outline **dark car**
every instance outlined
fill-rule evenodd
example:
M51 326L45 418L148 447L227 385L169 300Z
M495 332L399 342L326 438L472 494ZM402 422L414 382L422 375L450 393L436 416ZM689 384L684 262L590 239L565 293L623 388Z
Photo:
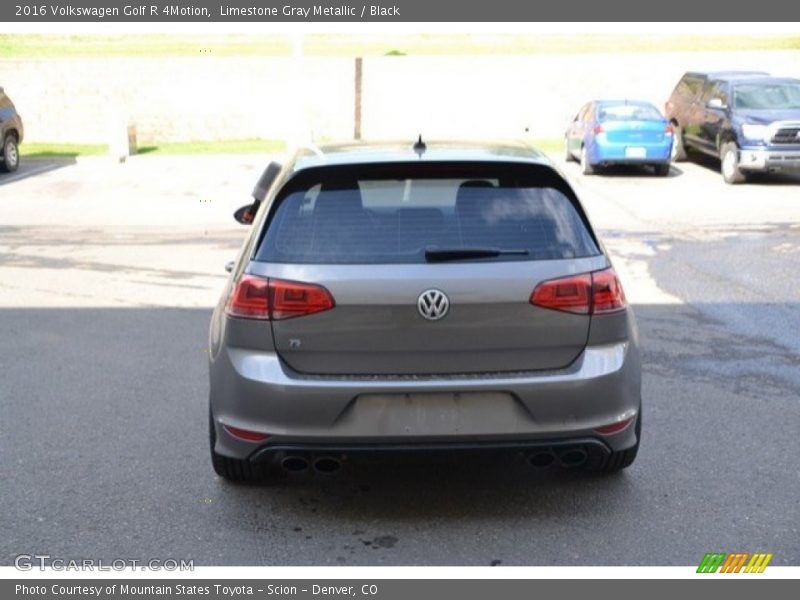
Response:
M346 456L357 453L473 450L522 452L535 468L556 464L607 472L627 468L636 457L641 431L640 362L635 320L609 258L590 225L574 191L543 154L524 145L456 142L331 145L300 150L284 167L267 169L254 194L258 204L236 214L252 227L212 317L209 340L211 452L214 469L224 478L241 481L262 476L273 463L288 471L314 470L328 474L338 469Z
M635 100L595 100L584 105L573 120L565 134L566 161L579 160L583 174L594 174L598 167L620 164L645 165L652 166L658 176L665 176L669 174L673 134L672 127L655 107L647 102Z
M760 172L787 171L800 172L800 79L774 77L762 72L729 72L707 73L689 72L683 76L666 105L666 113L674 129L673 160L684 160L690 149L720 158L723 178L728 183L741 183L751 174Z
M23 138L23 126L22 121L11 99L5 94L4 89L0 86L0 139L2 139L2 152L0 152L0 170L7 172L13 172L19 167L19 152L18 148Z

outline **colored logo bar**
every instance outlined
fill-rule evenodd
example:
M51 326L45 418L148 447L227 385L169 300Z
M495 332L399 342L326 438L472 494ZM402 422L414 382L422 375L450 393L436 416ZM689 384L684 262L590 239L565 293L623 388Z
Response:
M773 553L732 553L728 554L724 553L706 553L696 571L698 573L737 573L741 572L748 573L763 573L773 556Z

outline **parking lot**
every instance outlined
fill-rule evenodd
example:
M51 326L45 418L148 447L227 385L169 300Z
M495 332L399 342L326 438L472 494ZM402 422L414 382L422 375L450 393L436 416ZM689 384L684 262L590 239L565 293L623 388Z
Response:
M208 457L206 339L209 316L245 231L229 216L247 197L268 156L137 157L121 165L104 158L27 161L14 176L0 175L0 407L0 477L4 507L0 514L0 564L11 564L18 553L45 553L57 558L193 558L196 564L435 565L697 564L707 551L774 552L773 565L800 563L800 470L796 458L800 411L800 179L780 177L740 186L725 185L713 162L678 163L665 179L634 169L616 169L602 176L580 176L578 165L554 159L570 177L614 260L638 319L644 355L644 434L638 461L622 475L595 477L572 471L533 471L520 461L497 464L486 458L448 456L432 461L362 461L347 465L337 477L299 476L278 484L233 487L214 476Z

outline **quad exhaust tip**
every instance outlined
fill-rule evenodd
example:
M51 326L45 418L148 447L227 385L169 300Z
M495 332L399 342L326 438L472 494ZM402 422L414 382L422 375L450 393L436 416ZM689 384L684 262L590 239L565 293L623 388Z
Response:
M293 454L285 456L280 463L282 469L287 472L294 473L299 473L304 472L312 468L317 473L325 475L329 475L338 472L341 468L342 464L339 458L331 456L319 456L310 461L306 456Z
M587 452L579 447L575 447L556 452L550 449L535 452L528 456L528 462L533 468L544 469L556 464L565 468L573 468L581 466L585 463L588 457ZM288 455L282 459L281 466L286 472L297 473L307 471L311 466L316 473L330 475L339 471L342 466L341 460L333 456L318 456L311 461L302 455Z
M528 458L528 463L533 467L539 469L544 469L552 466L555 464L565 468L573 468L581 466L585 463L588 457L587 452L583 449L579 447L574 447L555 452L551 449L546 449L532 453Z

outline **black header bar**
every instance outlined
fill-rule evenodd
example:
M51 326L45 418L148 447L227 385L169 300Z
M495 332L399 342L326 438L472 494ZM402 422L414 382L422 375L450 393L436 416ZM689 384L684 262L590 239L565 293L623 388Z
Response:
M222 23L267 22L351 23L364 22L472 22L476 23L533 22L731 22L791 22L800 20L800 4L783 0L760 0L756 3L742 0L673 0L666 2L635 0L578 0L571 2L555 0L372 0L368 2L279 0L5 0L0 5L0 22L218 22ZM680 34L680 28L669 27L663 33Z

